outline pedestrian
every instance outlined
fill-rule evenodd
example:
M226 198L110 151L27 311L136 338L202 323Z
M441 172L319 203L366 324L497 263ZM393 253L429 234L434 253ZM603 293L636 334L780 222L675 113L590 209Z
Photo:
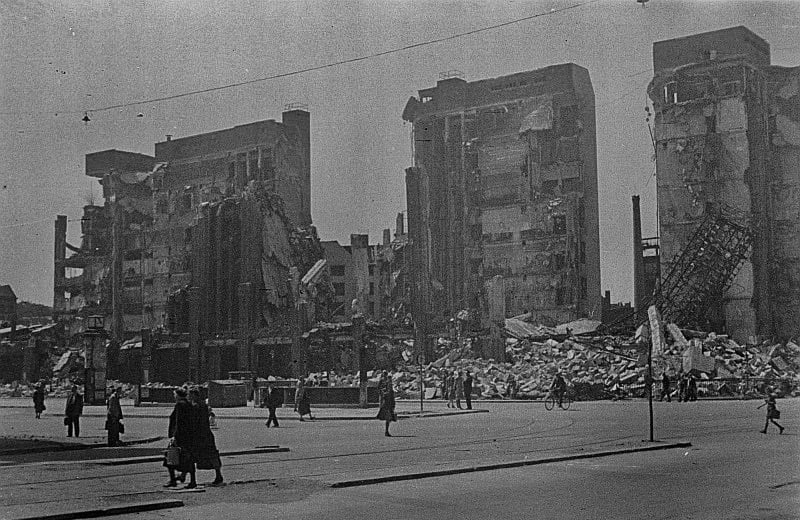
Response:
M264 405L268 408L269 414L268 419L265 426L270 427L271 423L277 428L279 426L275 410L283 405L283 390L275 388L272 382L268 382L266 395L264 398Z
M776 425L779 429L779 435L786 429L775 420L780 418L780 412L776 406L776 396L774 393L770 393L768 397L763 404L757 408L760 408L766 405L767 407L767 414L764 428L760 432L765 435L770 422Z
M107 401L107 415L105 427L108 433L108 446L111 447L121 445L119 436L122 432L122 422L123 416L119 398L121 388L113 388L112 392Z
M469 371L466 371L463 383L463 388L466 404L467 409L470 410L472 409L472 396L473 380L472 376Z
M313 415L311 414L310 401L305 385L305 382L302 378L298 380L295 396L294 410L300 415L300 422L304 421L303 416L308 414L311 420L313 420Z
M195 437L193 457L197 470L209 470L213 469L215 472L215 479L211 485L218 486L223 484L223 477L221 471L221 460L210 425L210 411L205 401L201 399L199 387L192 387L188 392L189 401L192 407Z
M668 375L665 370L662 375L662 386L659 401L663 401L666 396L667 402L671 402L670 389L670 380Z
M380 408L377 417L380 420L385 421L385 436L390 438L389 427L391 422L396 422L397 418L395 410L395 396L392 381L387 372L383 371L378 385L380 404Z
M34 391L33 396L33 400L35 411L35 417L40 420L42 412L46 410L46 407L44 402L46 393L45 388L45 383L41 382L38 387Z
M460 371L456 371L454 377L454 396L456 407L459 409L463 409L461 405L461 400L464 395L464 391L463 380Z
M687 400L692 401L697 401L697 386L696 381L693 375L689 373L687 384Z
M192 407L187 398L187 392L185 388L179 387L174 390L175 405L169 419L168 433L170 440L170 445L179 448L180 452L177 464L170 465L166 459L163 465L168 468L170 479L163 487L170 488L177 487L177 480L184 481L187 472L190 476L190 483L184 488L191 489L197 488L195 467L192 454L194 450L193 446L195 441L195 424L193 417ZM181 473L181 477L176 477L176 471Z
M686 375L687 374L679 373L678 378L678 402L684 402L688 401L687 393L687 389L688 381Z
M455 392L455 387L454 374L449 371L446 379L447 397L447 408L454 408L455 406L454 402Z
M79 437L80 430L79 419L82 414L84 401L82 395L78 393L78 387L74 384L71 389L71 392L66 401L64 425L68 427L68 437L72 437L74 431L75 437Z

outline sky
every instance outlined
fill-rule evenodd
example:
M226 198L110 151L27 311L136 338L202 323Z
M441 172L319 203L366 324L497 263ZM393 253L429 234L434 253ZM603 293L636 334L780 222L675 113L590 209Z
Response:
M279 117L288 103L304 103L311 114L312 178L312 218L322 239L349 243L351 233L369 233L371 242L380 242L382 229L394 227L396 214L405 210L404 169L412 165L409 124L400 119L405 102L420 89L435 86L440 73L458 69L469 82L573 61L589 70L596 98L602 289L611 291L613 301L632 300L631 195L641 195L644 236L656 236L654 165L645 111L647 85L652 77L652 44L657 41L744 24L771 44L773 65L800 66L800 1L650 0L644 8L634 0L519 1L447 1L93 0L0 0L0 285L11 284L19 299L52 305L54 220L58 214L68 215L68 242L79 246L82 206L103 203L98 182L84 175L84 154L111 148L154 155L154 145L170 134L177 138ZM536 15L540 16L464 36L367 59L241 86L107 110L103 107L156 99L308 69L439 39Z

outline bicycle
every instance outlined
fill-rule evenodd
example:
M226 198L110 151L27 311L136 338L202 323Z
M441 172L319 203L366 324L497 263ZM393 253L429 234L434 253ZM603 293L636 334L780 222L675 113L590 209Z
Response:
M551 390L545 398L544 402L546 410L550 411L557 406L558 400L555 394ZM569 389L565 389L562 399L561 405L561 409L568 410L572 402L571 393Z

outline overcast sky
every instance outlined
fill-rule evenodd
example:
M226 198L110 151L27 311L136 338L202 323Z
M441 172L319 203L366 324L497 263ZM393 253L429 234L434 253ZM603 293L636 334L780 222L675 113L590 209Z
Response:
M652 75L652 42L737 25L745 25L771 43L774 65L800 66L800 2L650 0L644 9L635 0L513 1L455 2L423 1L111 0L0 0L0 227L0 284L11 284L19 299L52 305L53 255L53 221L58 213L69 216L68 240L79 245L81 208L89 202L102 203L98 182L84 175L84 154L112 148L153 155L155 143L171 133L177 138L267 119L279 119L285 105L296 102L308 105L312 123L312 217L322 239L349 242L350 233L369 233L372 242L380 241L382 228L394 227L396 213L405 210L403 169L411 165L410 126L402 121L401 112L409 96L436 83L440 72L458 69L468 82L572 61L589 69L596 94L602 288L611 290L613 301L632 299L631 195L641 194L645 236L656 235L652 153L645 116L646 87ZM112 110L99 108L231 84L313 67L461 33L583 3L587 5L479 33L358 62L234 88ZM91 116L88 125L81 121L85 110Z

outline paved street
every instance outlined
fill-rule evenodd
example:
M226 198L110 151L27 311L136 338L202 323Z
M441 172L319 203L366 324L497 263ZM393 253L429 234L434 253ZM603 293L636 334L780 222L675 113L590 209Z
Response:
M639 401L575 403L570 411L545 411L541 403L477 403L488 413L403 419L391 427L395 438L383 437L381 422L351 419L373 415L375 410L319 409L316 414L329 420L300 422L286 409L278 413L284 419L279 429L265 429L261 410L218 410L219 428L215 431L221 451L277 445L291 449L286 453L266 453L223 457L223 471L229 485L193 493L162 491L166 471L156 462L117 466L98 460L158 453L165 441L132 447L2 456L3 476L0 486L0 519L121 503L180 498L186 507L126 516L132 518L363 518L376 516L376 501L390 518L442 517L497 518L640 518L645 514L653 518L797 518L800 511L800 442L800 399L779 400L787 428L785 435L757 433L763 425L764 410L755 410L760 401L703 401L691 403L655 403L657 445L680 441L693 443L687 448L582 459L491 471L476 472L333 490L332 484L373 477L391 477L442 469L462 469L491 464L647 446L647 402ZM126 408L128 432L135 436L162 433L168 408ZM35 420L27 409L0 407L2 430L26 431ZM63 432L59 417L44 417L43 424L55 423L55 432ZM426 410L448 412L442 403L426 403ZM417 403L399 403L399 412L416 410ZM200 472L199 482L210 483L212 472ZM85 423L102 420L87 416Z

